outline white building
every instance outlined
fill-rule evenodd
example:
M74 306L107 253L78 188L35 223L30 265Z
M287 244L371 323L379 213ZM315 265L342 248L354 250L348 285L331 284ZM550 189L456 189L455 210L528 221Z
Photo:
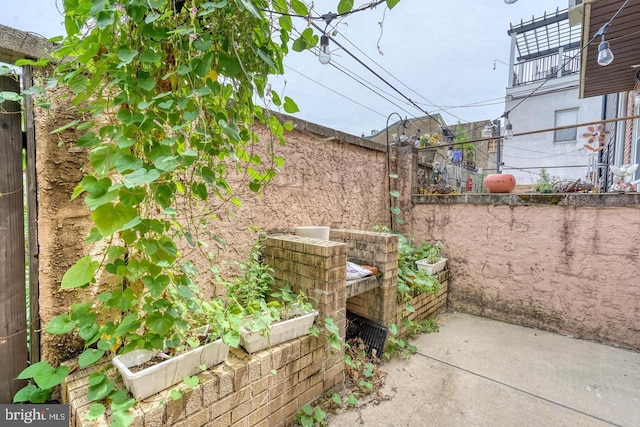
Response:
M581 24L570 25L568 10L563 10L512 26L508 33L512 38L510 58L510 78L507 87L505 109L516 137L503 141L503 171L515 175L518 185L530 185L538 179L542 168L546 169L548 174L561 180L573 181L594 178L591 174L597 156L583 147L587 141L582 135L589 132L587 126L575 127L577 125L602 120L604 96L580 99ZM556 129L538 133L529 133L545 129ZM557 129L571 124L574 128Z

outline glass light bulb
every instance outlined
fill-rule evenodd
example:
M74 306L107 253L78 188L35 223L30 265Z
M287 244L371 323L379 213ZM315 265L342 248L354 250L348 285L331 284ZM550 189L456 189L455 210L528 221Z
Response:
M504 134L504 138L505 140L509 140L513 138L514 134L513 133L512 126L510 123L506 125Z
M331 55L329 45L329 40L328 36L322 34L320 44L320 49L318 55L318 59L321 64L328 64L331 60Z
M604 40L599 43L598 49L598 54L597 63L602 66L606 66L612 63L614 59L614 55L610 48L609 42Z

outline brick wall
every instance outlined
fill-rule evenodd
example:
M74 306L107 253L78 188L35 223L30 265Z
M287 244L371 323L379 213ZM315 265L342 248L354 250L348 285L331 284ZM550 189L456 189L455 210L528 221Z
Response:
M153 427L168 426L181 427L218 426L248 427L265 426L273 427L292 425L297 410L323 395L324 391L342 387L344 382L343 366L337 365L328 366L327 360L335 360L332 349L327 345L324 339L305 336L254 354L250 356L240 349L232 349L225 362L199 374L199 384L193 389L181 383L140 402L130 411L135 418L132 427ZM110 422L105 416L93 421L86 420L85 416L90 406L86 400L86 390L88 386L88 376L97 369L95 367L77 371L69 376L63 388L63 402L71 405L72 427L105 426ZM178 388L184 395L175 401L170 396L171 390ZM115 370L106 362L101 367L110 369L107 373L115 379Z
M332 229L330 233L331 240L342 242L346 245L347 259L358 264L374 266L378 268L380 276L380 283L378 287L351 297L346 300L346 309L378 323L389 325L395 321L397 311L396 298L397 291L398 247L398 236L393 234L354 230Z
M407 328L402 325L402 319L407 318L412 321L420 322L429 318L445 310L447 305L449 271L448 269L438 273L438 279L441 285L441 289L436 294L428 293L424 293L413 296L410 300L399 304L397 308L398 312L396 322L399 328L399 335L403 336L407 335ZM405 307L410 304L415 311L410 313Z

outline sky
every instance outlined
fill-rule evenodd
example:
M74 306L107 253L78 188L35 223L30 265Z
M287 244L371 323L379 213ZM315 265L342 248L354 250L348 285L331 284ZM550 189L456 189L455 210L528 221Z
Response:
M402 0L391 10L381 6L331 22L332 36L348 53L330 42L332 61L326 65L321 64L313 52L291 52L285 60L285 75L271 78L271 86L281 97L290 96L301 110L295 116L308 121L355 135L370 135L373 130L382 130L400 116L410 118L439 113L448 125L499 118L504 111L504 99L507 82L511 38L506 34L511 24L515 24L568 8L568 0L519 0L513 4L505 4L503 0ZM49 37L63 34L61 0L21 0L20 7L6 8L0 16L0 24ZM339 0L316 0L314 10L318 15L334 12ZM305 21L299 18L295 23L300 30L304 29ZM362 0L354 2L356 7L369 2ZM368 69L351 56L365 63Z

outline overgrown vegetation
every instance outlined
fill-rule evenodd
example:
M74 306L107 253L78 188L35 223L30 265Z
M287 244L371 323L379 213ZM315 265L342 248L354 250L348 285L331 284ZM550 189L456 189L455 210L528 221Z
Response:
M54 132L79 131L75 146L87 149L90 165L72 197L83 197L95 224L87 240L94 249L75 263L65 274L60 287L64 290L79 290L93 287L96 295L73 304L68 313L54 317L44 329L50 334L76 334L85 344L77 362L80 368L92 365L106 356L136 349L162 348L166 344L184 343L193 328L207 322L213 335L236 347L241 319L221 299L203 300L194 279L202 272L178 249L182 247L210 256L210 245L224 244L214 231L213 221L229 207L241 205L240 190L226 179L231 171L243 176L243 186L258 194L285 162L273 152L276 144L284 144L284 132L293 126L282 122L258 103L296 113L296 102L269 89L268 75L283 73L283 57L292 49L298 51L314 48L320 38L307 26L294 41L291 13L309 17L312 13L302 1L232 0L211 1L195 0L63 0L67 36L56 41L61 44L51 60L22 60L16 65L54 66L45 86L61 88L79 117ZM135 403L100 369L90 376L87 400L94 403L87 417L94 420L108 411L113 425L126 426L134 420L128 411ZM71 369L66 366L54 367L44 360L25 369L19 377L32 382L14 396L15 402L46 402ZM41 108L52 103L43 87L30 89L27 94L37 96ZM353 0L339 0L337 11L344 14L353 8ZM258 121L271 132L271 138L257 137L255 125ZM386 0L390 9L400 0Z
M540 176L532 186L532 190L537 192L544 193L553 193L553 185L557 180L549 175L545 168L540 169Z

